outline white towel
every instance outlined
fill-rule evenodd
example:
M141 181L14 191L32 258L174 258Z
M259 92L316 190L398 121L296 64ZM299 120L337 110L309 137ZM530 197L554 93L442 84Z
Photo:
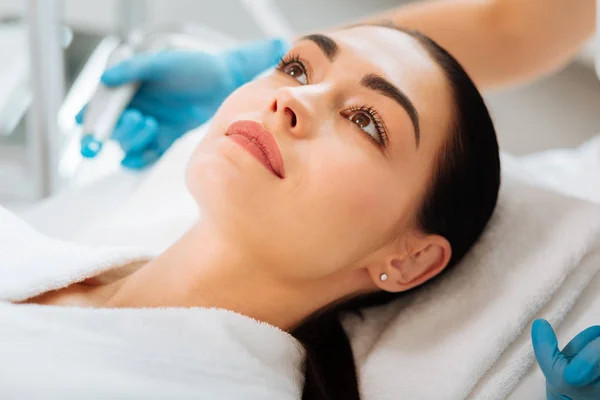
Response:
M367 400L397 399L400 394L404 398L419 400L458 399L504 399L533 362L529 331L530 324L535 317L546 317L557 326L600 267L600 210L598 206L520 183L515 177L521 172L517 166L505 164L504 181L497 210L487 231L466 259L438 283L387 308L367 312L366 323L353 318L346 322L352 334L357 358L361 367L362 390Z
M131 247L93 247L75 244L49 238L37 232L7 210L0 206L0 301L20 301L54 289L64 287L70 283L82 281L90 277L97 276L107 271L126 264L146 259L150 253L147 249Z
M428 289L406 296L392 305L368 311L366 320L361 322L351 317L344 322L350 334L360 372L361 386L365 400L381 400L403 398L414 400L465 399L503 399L533 361L528 337L529 325L534 318L544 315L557 325L600 265L596 238L600 236L600 212L597 206L522 183L520 177L525 173L519 166L503 159L504 174L498 209L481 240L461 264ZM196 217L196 210L183 184L182 174L187 158L202 134L197 132L180 140L152 171L131 200L100 224L80 233L80 240L88 243L150 245L153 253L164 249L186 230Z
M506 157L517 163L527 171L525 179L533 184L546 186L565 194L600 203L600 134L576 148L553 149L534 154L517 157ZM600 320L600 273L591 281L574 305L556 331L561 347L587 327L598 324ZM533 365L525 376L510 394L510 399L515 400L527 399L534 400L546 400L545 389L545 378L537 365ZM529 334L525 339L529 342Z
M144 259L144 251L134 248L91 248L48 239L34 231L4 209L0 208L0 368L0 399L168 399L207 399L295 400L301 398L303 351L299 343L287 333L274 327L226 310L193 308L127 309L100 309L14 304L7 302L20 300L94 276L117 276L120 271L113 268Z
M565 194L600 204L600 134L595 136L576 148L558 149L552 149L519 157L503 154L503 163L517 166L522 172L522 178L533 185L544 186Z

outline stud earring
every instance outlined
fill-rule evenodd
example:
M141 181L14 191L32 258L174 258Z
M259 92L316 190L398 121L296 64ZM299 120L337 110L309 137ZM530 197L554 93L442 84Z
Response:
M387 281L388 277L388 275L384 273L380 274L380 280L383 282Z

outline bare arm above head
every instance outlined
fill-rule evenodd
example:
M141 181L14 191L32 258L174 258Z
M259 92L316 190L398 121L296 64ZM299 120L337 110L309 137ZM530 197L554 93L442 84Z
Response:
M588 38L594 35L596 0L426 0L402 6L375 17L390 20L402 27L419 30L433 39L453 54L482 89L488 89L500 86L523 83L555 71L574 57Z

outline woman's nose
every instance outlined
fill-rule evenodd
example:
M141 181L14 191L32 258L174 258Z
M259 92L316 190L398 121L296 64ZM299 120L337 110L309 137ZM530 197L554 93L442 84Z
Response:
M291 134L299 138L306 137L310 131L310 126L311 114L309 110L309 106L288 88L280 88L277 92L273 99L271 100L268 112L269 117L276 126L274 128Z

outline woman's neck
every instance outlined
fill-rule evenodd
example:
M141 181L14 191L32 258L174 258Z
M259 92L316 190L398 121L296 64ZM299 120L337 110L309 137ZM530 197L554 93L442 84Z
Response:
M277 278L276 266L259 265L261 260L254 260L246 254L241 254L240 248L233 245L204 224L195 226L163 253L129 276L111 284L102 307L211 307L227 309L279 327L289 331L314 312L347 294L348 288L359 285L365 277L355 275L315 281L293 282Z

